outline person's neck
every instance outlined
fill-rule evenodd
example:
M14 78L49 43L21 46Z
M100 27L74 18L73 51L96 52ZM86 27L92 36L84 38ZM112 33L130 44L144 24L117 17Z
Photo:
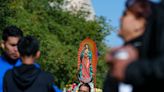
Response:
M30 65L34 64L35 59L32 57L28 57L24 56L26 57L21 57L22 61L23 64Z
M132 37L128 36L124 38L125 42L128 42L132 40L134 38Z

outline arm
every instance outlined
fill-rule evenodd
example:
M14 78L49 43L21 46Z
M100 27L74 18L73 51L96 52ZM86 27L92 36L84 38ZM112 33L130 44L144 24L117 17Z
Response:
M63 92L54 84L54 80L52 76L51 76L49 81L48 88L48 92Z
M3 79L3 92L8 92L7 89L7 76L8 72L7 71Z
M51 83L50 85L49 83L48 92L62 92L55 84Z
M139 60L136 62L131 63L127 68L126 70L125 77L125 82L128 83L129 83L133 85L142 85L142 84L152 80L152 79L156 81L164 80L164 55L162 56L157 58L153 60Z
M4 80L3 87L3 92L7 92L7 87L5 82Z
M55 91L56 92L62 92L57 86L53 84L53 88Z

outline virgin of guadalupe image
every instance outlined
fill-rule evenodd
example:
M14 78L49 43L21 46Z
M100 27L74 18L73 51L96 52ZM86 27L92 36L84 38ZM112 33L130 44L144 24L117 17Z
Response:
M80 56L80 62L81 60L80 65L79 76L79 80L84 83L88 83L92 81L92 76L93 72L92 67L92 53L90 49L88 44L85 44Z
M96 84L96 73L98 58L98 54L96 44L94 41L89 38L87 38L83 40L80 44L80 46L78 52L78 64L77 68L78 80L79 81L78 85L74 90L74 92L78 92L78 90L80 86L80 85L84 84L88 84L90 86L91 90L91 92L95 92L94 89L94 88Z

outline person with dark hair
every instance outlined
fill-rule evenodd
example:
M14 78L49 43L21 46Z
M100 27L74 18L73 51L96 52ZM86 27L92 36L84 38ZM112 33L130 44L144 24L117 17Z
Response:
M133 92L164 92L163 86L164 84L164 41L164 1L162 0L160 4L151 3L151 8L152 12L148 19L148 20L145 33L144 34L143 45L141 49L142 54L140 57L136 58L129 56L124 60L116 60L116 59L112 61L113 68L112 70L112 74L117 80L126 82L127 83L132 84L134 89ZM127 48L124 48L128 54L129 55L136 55L137 53L135 50Z
M7 71L4 78L4 84L3 89L4 87L4 92L55 92L53 86L53 77L49 74L43 71L39 68L34 65L35 60L39 58L40 54L39 47L39 43L37 39L31 36L28 36L21 39L18 44L18 50L20 54L22 65L15 67L14 68Z
M120 28L119 35L120 36L124 39L126 45L127 43L129 44L133 44L133 42L135 43L139 41L141 42L142 40L143 33L145 32L146 24L147 24L147 20L151 13L150 4L151 3L147 1L149 0L128 0L128 2L126 2L126 9L123 14L121 18L120 24Z
M83 85L82 83L79 87L79 91L77 92L91 92L91 88L90 88L89 84L85 83Z
M19 37L19 38L23 37L23 32L20 30L22 29L20 29L15 26L9 26L4 29L2 35L3 33L2 37L3 41L7 41L9 39L7 38L11 36L15 37Z
M119 36L122 37L125 42L123 47L120 47L112 51L113 55L111 56L111 51L108 51L106 56L106 60L109 64L112 58L121 59L125 59L126 55L126 52L121 48L128 47L129 47L137 51L138 51L139 56L141 56L142 52L141 52L143 36L147 24L147 20L151 13L151 6L149 1L147 0L128 0L126 3L126 9L123 14L121 18L120 25L121 23L120 27ZM131 92L132 88L131 85L123 84L125 83L120 83L117 79L113 78L113 76L109 73L105 82L104 87L104 92L109 92L107 91L114 92L122 92L124 90L129 90L127 91ZM137 58L136 55L135 57ZM110 59L107 58L109 58L110 56ZM131 46L133 47L130 47Z
M14 67L15 66L17 66L21 64L21 62L19 60L19 53L17 47L18 42L23 36L23 32L18 27L14 26L9 26L5 28L2 33L2 40L1 44L2 50L2 55L0 57L0 69L1 67L0 72L0 92L3 92L3 79L4 75L6 72L8 70Z

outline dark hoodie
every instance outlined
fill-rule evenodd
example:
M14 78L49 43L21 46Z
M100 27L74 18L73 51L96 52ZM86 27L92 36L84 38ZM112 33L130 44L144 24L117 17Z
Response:
M34 65L22 65L18 67L15 67L15 68L8 71L7 72L5 75L4 80L4 92L54 92L53 89L52 84L53 86L53 79L49 74L42 71Z

